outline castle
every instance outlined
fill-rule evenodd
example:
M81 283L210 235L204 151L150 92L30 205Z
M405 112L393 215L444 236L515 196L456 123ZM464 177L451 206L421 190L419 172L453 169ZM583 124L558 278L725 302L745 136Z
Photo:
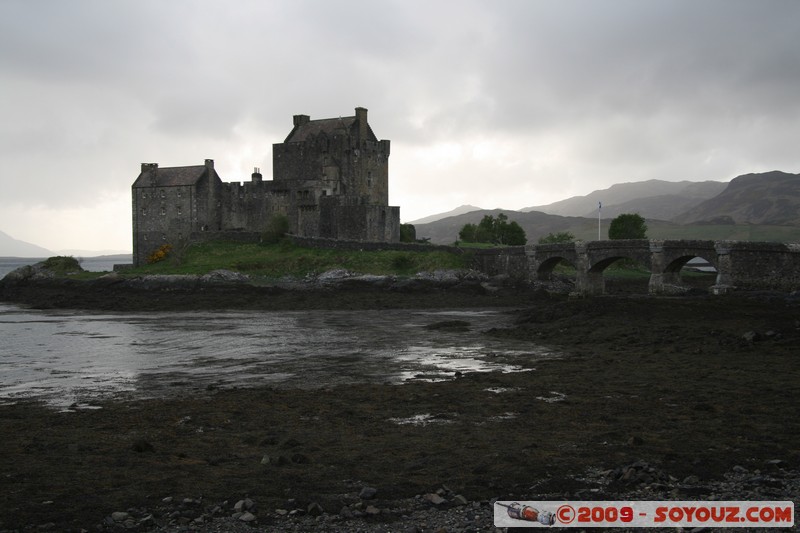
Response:
M367 121L367 109L358 107L354 116L314 120L306 115L295 115L293 128L283 143L273 144L273 179L264 181L257 167L248 183L224 183L215 170L213 160L207 159L203 165L163 168L154 163L143 163L139 174L132 186L133 242L133 261L135 266L145 264L149 255L165 244L175 246L186 242L199 232L228 232L233 231L262 232L271 218L280 213L289 220L289 232L298 236L360 241L399 242L399 207L388 206L388 161L391 141L377 139Z

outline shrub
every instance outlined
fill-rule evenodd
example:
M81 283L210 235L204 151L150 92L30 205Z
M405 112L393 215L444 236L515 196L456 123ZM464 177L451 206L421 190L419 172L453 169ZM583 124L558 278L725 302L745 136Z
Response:
M575 237L572 233L568 231L563 231L565 232L551 233L544 237L542 237L538 240L538 244L570 243L575 241Z
M79 260L71 256L55 256L49 258L44 261L44 267L50 270L61 273L68 272L83 271Z
M403 272L410 270L415 267L415 262L414 258L411 254L401 253L396 255L392 258L391 263L392 267L398 271Z
M414 224L400 224L400 242L416 242L416 232Z
M269 220L262 235L262 242L265 244L275 244L282 241L289 230L289 221L287 216L283 214L275 214Z

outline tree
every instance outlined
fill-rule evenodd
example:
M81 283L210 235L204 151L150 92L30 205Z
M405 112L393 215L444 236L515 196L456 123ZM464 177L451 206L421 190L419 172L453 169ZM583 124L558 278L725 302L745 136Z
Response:
M575 237L570 231L563 231L565 232L551 233L544 237L541 237L538 241L539 244L546 244L564 243L575 242Z
M400 242L416 242L416 234L415 225L406 223L400 225Z
M621 214L611 221L608 232L609 239L615 240L622 239L643 239L647 238L646 233L648 228L643 217L638 214Z
M459 239L466 242L492 243L506 245L524 245L527 241L524 230L514 221L508 222L508 218L505 214L501 213L496 218L491 215L485 215L477 225L469 223L464 225L459 233Z
M500 224L497 230L497 241L501 244L512 246L517 246L526 245L527 239L524 231L518 223L514 221L510 221L512 222Z

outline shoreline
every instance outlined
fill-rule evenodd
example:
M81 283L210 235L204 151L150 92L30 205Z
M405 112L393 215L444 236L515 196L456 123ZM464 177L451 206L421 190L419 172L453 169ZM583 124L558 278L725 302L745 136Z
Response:
M546 293L527 284L502 279L490 280L486 276L459 277L445 273L441 278L396 278L389 276L353 276L317 281L286 281L258 284L240 280L231 281L195 276L151 276L127 279L112 275L88 281L61 278L33 280L0 280L0 301L44 309L82 309L112 311L173 311L207 309L260 310L351 309L467 307L509 307L526 305L536 298L546 297Z

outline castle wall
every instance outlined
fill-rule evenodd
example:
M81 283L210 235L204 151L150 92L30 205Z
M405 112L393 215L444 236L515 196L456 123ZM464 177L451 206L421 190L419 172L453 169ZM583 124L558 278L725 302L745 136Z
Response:
M193 233L235 230L263 232L273 215L284 214L289 221L289 232L300 237L320 237L361 241L399 241L399 207L388 206L388 161L390 142L377 140L367 124L367 109L356 108L356 117L312 121L305 115L295 116L295 127L286 142L273 145L273 180L264 182L257 171L249 182L222 183L214 168L214 160L207 159L202 166L159 169L157 164L142 164L142 172L133 187L134 265L145 264L147 256L164 244L178 245Z
M197 220L198 199L192 187L187 186L179 187L151 187L134 189L133 196L134 264L144 264L148 256L165 244L176 246L180 242L185 241L195 228L194 220Z

